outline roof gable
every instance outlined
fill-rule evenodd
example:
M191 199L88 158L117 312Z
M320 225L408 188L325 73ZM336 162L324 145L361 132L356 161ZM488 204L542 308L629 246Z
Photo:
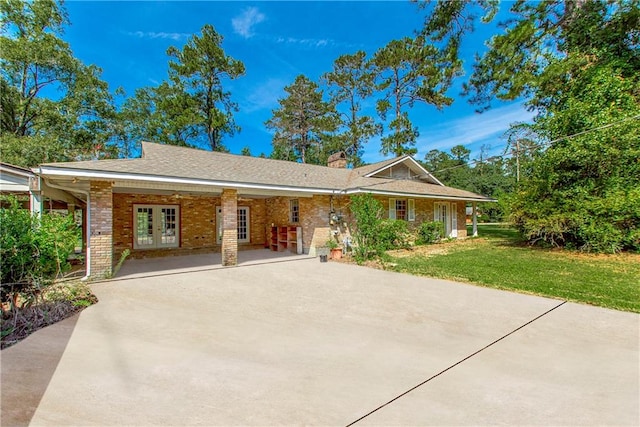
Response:
M433 184L445 186L438 180L411 156L406 155L355 169L353 170L365 177L384 178L407 179L416 179Z

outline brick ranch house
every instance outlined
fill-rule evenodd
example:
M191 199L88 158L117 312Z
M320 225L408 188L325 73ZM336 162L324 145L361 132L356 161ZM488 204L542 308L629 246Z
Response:
M235 155L143 142L141 158L41 164L34 171L46 187L63 190L84 201L88 207L86 217L87 276L97 278L110 275L114 264L127 248L135 258L216 252L222 252L222 264L228 266L236 265L238 250L270 247L279 231L293 231L295 236L288 248L313 255L333 234L339 241L349 233L348 226L352 219L349 209L350 194L371 193L383 204L390 218L406 220L410 225L433 220L442 221L448 237L466 237L465 215L466 204L492 200L483 196L443 185L410 156L404 156L353 169L347 169L343 153L331 156L328 167Z

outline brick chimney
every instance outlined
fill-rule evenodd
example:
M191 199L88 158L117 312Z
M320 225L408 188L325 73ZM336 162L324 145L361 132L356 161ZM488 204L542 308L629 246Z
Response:
M329 157L327 166L333 168L346 168L347 164L346 154L342 151L330 155Z

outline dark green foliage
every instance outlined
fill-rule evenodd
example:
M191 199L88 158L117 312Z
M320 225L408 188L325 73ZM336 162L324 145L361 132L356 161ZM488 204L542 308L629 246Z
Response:
M512 220L529 241L599 252L616 252L622 250L639 250L639 230L640 142L637 131L640 115L640 32L640 0L608 1L603 0L530 2L520 0L510 4L510 19L501 25L503 32L490 39L487 52L477 60L465 90L484 111L493 99L511 100L526 97L528 107L538 112L533 124L516 124L508 135L508 150L517 155L506 166L515 172L517 184L508 207ZM434 13L425 23L425 35L455 42L473 27L472 9L479 7L493 15L495 4L468 1L464 2L443 2L434 6ZM484 179L475 184L479 192L491 195L493 183Z
M181 49L172 46L166 51L169 58L169 79L154 87L141 88L136 91L134 96L127 99L121 111L123 151L128 152L133 151L130 145L142 140L150 140L171 145L190 146L210 149L214 151L228 151L222 142L225 135L231 136L240 130L233 119L233 113L238 111L237 104L232 101L230 92L224 89L223 82L228 79L233 80L245 74L244 63L227 55L222 48L223 37L208 23L202 27L201 34L192 36Z
M375 257L378 251L377 242L377 235L380 223L382 220L383 208L380 202L374 199L372 195L368 194L359 194L351 196L351 203L350 208L355 220L353 231L354 243L354 256L357 262L362 262Z
M376 52L372 60L377 82L377 89L384 95L377 103L377 110L381 118L385 121L390 110L392 115L389 125L391 133L383 137L381 153L385 155L391 153L397 156L416 153L414 146L419 133L417 129L412 123L406 110L418 102L423 102L440 109L451 104L453 99L445 95L453 79L459 72L458 64L452 64L443 52L423 37L413 38L406 37L400 40L393 40Z
M375 87L374 82L374 75L371 65L366 59L366 53L361 50L352 55L342 55L334 61L334 67L332 71L323 75L322 79L329 86L331 101L335 106L344 105L348 111L340 113L340 132L338 136L340 144L334 151L342 150L346 153L349 164L355 167L362 166L361 156L364 144L368 142L369 138L382 132L382 126L371 117L366 115L360 115L361 107L361 101L372 95Z
M7 199L8 207L0 209L0 260L2 258L0 282L2 286L2 301L6 301L12 293L40 289L44 286L51 284L58 275L69 268L67 261L68 256L72 253L79 236L79 230L71 217L54 214L43 214L41 219L31 215L30 211L20 208L15 198L11 197Z
M62 39L63 27L69 23L64 8L53 0L38 0L31 2L16 0L0 1L0 14L2 18L2 32L0 36L0 133L3 161L26 167L36 166L40 162L63 161L106 157L115 155L113 131L116 115L112 97L107 84L100 78L101 70L93 65L85 65L74 56L70 46Z
M403 248L409 247L409 241L411 236L408 229L407 222L402 220L386 219L380 221L376 235L376 246L379 254L387 250Z
M443 223L438 221L426 221L421 223L417 230L417 236L416 243L421 245L426 244L431 244L436 243L441 240L444 235Z
M273 111L273 117L265 123L266 127L274 130L272 158L299 161L303 163L326 164L326 160L329 155L327 148L331 143L331 134L337 129L339 120L334 105L323 101L323 92L316 83L310 80L305 75L298 75L292 85L285 87L287 94L285 98L279 100L280 107Z

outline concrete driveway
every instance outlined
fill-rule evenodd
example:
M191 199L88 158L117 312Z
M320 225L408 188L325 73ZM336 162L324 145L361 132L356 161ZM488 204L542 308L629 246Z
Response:
M319 263L317 259L303 258L284 262L116 280L92 286L100 302L80 314L59 363L30 423L34 425L350 425L484 425L507 424L552 425L638 425L640 421L639 315L537 297L335 263ZM3 353L14 356L49 327Z

